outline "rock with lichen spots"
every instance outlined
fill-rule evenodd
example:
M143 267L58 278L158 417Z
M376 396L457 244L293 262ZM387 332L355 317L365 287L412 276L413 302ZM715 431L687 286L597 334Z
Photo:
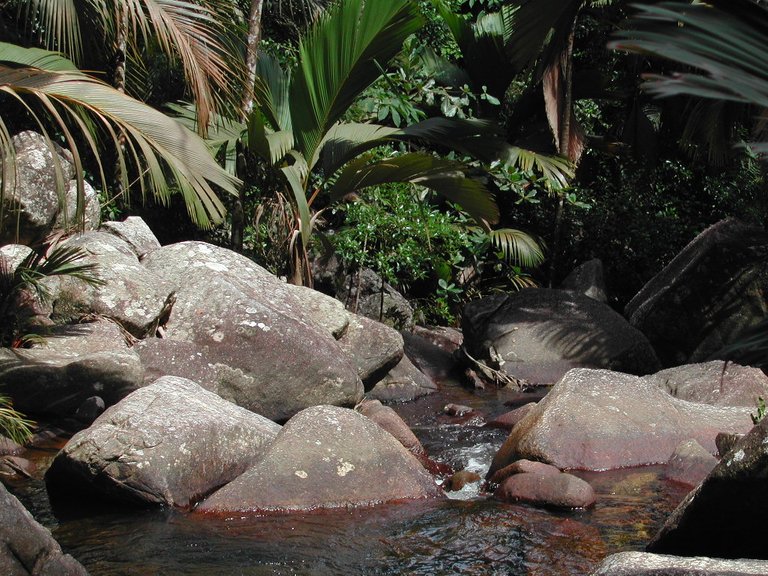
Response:
M58 454L45 477L51 498L69 500L78 499L91 500L96 496L106 499L141 505L167 505L188 507L220 486L235 478L261 458L267 445L274 439L281 427L267 419L224 400L189 380L167 376L132 394L97 418L91 427L75 435Z
M287 422L267 451L263 459L238 478L211 496L196 509L200 512L217 513L271 511L281 512L371 505L394 500L436 498L443 494L433 479L412 454L391 435L369 419L355 411L331 406L316 406L302 411Z

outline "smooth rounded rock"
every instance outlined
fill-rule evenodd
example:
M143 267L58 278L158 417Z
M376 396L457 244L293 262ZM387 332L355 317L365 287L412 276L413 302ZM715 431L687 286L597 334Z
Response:
M560 508L586 508L595 504L595 493L591 486L583 480L573 475L564 473L554 474L530 472L524 472L507 477L496 490L494 496L503 501L512 503L521 502L541 506Z

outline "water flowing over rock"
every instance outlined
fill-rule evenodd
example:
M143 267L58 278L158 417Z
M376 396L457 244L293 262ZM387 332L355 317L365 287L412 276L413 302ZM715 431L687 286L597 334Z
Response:
M163 324L172 304L175 285L142 266L133 250L127 243L113 235L102 232L90 232L67 239L64 245L82 248L86 254L81 263L92 263L97 265L99 278L105 282L103 286L90 286L78 279L69 277L53 278L55 288L53 312L56 320L65 323L89 314L98 314L112 319L137 338L153 335L158 326Z
M704 360L738 336L743 330L756 324L768 315L768 272L765 265L766 248L768 236L764 230L730 218L709 227L692 241L627 304L624 312L631 324L647 336L665 367Z
M768 574L768 562L757 560L742 559L738 560L727 560L703 557L685 557L639 552L621 552L607 557L591 574L591 576L758 576Z
M765 545L765 519L768 514L768 450L768 419L763 419L723 457L703 482L683 500L648 546L650 552L686 555L703 555L724 558L752 558L768 560L768 549Z
M521 378L535 384L552 384L573 367L604 368L636 374L653 373L660 368L659 362L646 338L607 305L582 295L562 290L542 289L525 289L513 294L489 296L466 305L462 322L464 338L464 348L472 358L500 368L510 376Z
M39 415L72 416L85 400L93 396L100 396L108 406L114 404L143 385L143 368L137 354L130 349L95 352L81 355L51 351L43 349L0 349L0 393L11 397L14 402L14 407L24 413Z
M749 408L733 407L716 407L677 399L640 377L604 370L574 369L567 373L512 431L493 461L488 476L518 458L526 458L548 462L562 469L600 470L667 462L681 441L694 438L711 453L716 453L715 438L720 431L733 432L745 431L752 427Z
M164 377L131 395L105 412L87 429L76 434L56 457L46 476L49 491L54 498L82 498L88 500L97 497L140 505L168 505L188 507L220 486L235 478L261 458L267 446L279 432L279 425L222 399L188 380L174 377Z
M204 387L237 404L276 421L284 421L305 407L320 404L355 406L362 398L363 388L355 368L341 349L329 328L313 321L318 308L301 300L302 292L282 282L249 259L228 250L199 242L186 242L160 248L147 256L143 262L150 271L177 286L176 301L165 328L165 339L148 339L139 346L139 353L150 377L170 374L193 379Z
M260 462L198 506L197 511L218 513L272 511L294 511L369 505L395 500L433 498L442 496L442 492L414 456L391 435L366 417L352 410L329 406L315 406L302 411L287 422Z
M14 496L12 496L0 482L0 573L6 576L87 576L87 572L83 566L69 555L64 554L48 529L39 524Z
M768 398L768 377L759 369L717 360L705 363L684 365L667 369L644 378L679 399L719 406L745 406L756 408L759 397Z

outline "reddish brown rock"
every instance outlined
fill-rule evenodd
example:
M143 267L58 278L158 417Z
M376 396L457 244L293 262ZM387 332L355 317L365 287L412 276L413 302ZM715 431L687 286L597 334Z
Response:
M595 500L594 490L587 482L570 474L562 473L557 474L526 472L510 476L495 490L494 497L506 502L521 502L550 507L563 508L585 508L594 504Z
M543 475L557 475L562 472L556 467L542 462L533 461L525 459L520 459L499 470L489 479L489 483L495 485L500 484L509 477L516 474L525 473L533 473Z
M401 417L391 408L383 405L377 400L369 400L362 403L358 408L361 413L373 421L395 437L401 444L413 454L419 458L425 457L426 453L421 443Z
M468 484L478 482L481 480L481 476L477 473L466 470L462 470L453 474L446 482L444 486L446 491L458 491Z
M694 440L688 440L678 445L667 466L665 477L671 480L693 487L700 484L717 464L718 460Z
M715 453L715 437L720 432L744 432L752 426L748 408L734 407L717 407L677 399L640 377L603 370L576 369L569 372L512 431L493 461L488 477L511 462L523 458L548 462L562 469L602 470L667 462L681 441L695 439L708 451Z
M393 436L361 414L352 410L330 406L315 406L304 410L289 420L267 450L264 458L239 477L215 493L196 509L205 513L255 512L262 511L282 512L370 505L395 500L435 498L443 495L430 474L420 464Z
M519 422L536 406L536 402L531 402L513 410L500 415L489 421L486 425L488 427L510 430Z

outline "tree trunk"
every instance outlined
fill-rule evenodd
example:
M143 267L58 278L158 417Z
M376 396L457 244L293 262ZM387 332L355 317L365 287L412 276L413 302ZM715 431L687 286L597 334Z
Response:
M248 33L246 43L246 75L243 95L240 111L242 120L246 121L253 107L254 93L254 86L257 70L258 47L261 36L261 23L263 0L252 0L248 23ZM243 242L245 222L245 194L244 187L241 187L239 196L235 201L232 213L231 245L233 250L242 252L244 246Z
M114 56L113 87L120 92L125 93L126 89L128 31L129 31L129 13L124 0L120 0L116 4L117 9L116 32ZM114 179L116 192L115 199L117 208L122 212L128 205L128 191L124 185L125 176L118 158L115 164ZM118 154L124 157L126 149L126 135L122 130L118 135Z

